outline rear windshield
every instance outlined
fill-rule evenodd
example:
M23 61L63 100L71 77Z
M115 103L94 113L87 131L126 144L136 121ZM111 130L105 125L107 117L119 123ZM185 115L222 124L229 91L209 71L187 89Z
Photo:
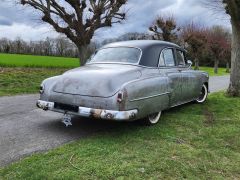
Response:
M101 49L91 58L90 63L95 63L93 62L99 63L103 62L110 63L127 63L134 64L138 63L141 55L141 50L136 48L126 47L118 47L116 48L107 48Z

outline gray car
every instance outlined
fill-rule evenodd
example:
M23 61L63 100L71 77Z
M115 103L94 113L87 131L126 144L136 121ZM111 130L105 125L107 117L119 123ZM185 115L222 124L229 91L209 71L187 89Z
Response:
M147 124L155 124L159 121L162 111L183 104L194 101L202 104L207 99L209 76L206 72L200 71L195 71L191 69L191 61L186 61L186 51L180 47L172 43L161 41L156 41L144 40L142 41L129 41L113 43L105 46L100 49L93 55L86 65L66 72L62 75L47 79L42 82L40 92L40 100L37 101L37 107L45 110L49 110L65 114L64 118L64 122L67 126L71 124L71 115L120 121L132 121L140 119L144 119Z

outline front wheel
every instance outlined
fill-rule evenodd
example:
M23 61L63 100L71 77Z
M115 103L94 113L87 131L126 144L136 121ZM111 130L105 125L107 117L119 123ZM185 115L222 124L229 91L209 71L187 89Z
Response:
M208 94L208 89L206 85L204 84L203 84L199 97L196 101L198 103L204 103L206 101Z
M160 119L162 112L161 111L157 113L155 113L150 115L144 119L145 124L151 126L149 125L154 125L158 123Z

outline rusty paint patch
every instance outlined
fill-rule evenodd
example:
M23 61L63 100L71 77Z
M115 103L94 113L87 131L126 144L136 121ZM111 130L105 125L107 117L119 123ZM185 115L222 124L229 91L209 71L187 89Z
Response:
M98 109L94 109L96 110L92 109L90 112L90 117L95 118L99 118L97 119L101 118L102 110Z

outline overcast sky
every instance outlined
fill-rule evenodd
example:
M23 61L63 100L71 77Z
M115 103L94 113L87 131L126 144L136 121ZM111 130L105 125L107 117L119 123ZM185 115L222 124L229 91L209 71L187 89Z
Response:
M164 15L168 15L173 14L177 19L179 25L191 22L192 21L199 23L205 26L220 25L230 28L228 17L215 12L204 6L201 2L201 0L129 0L128 4L125 8L129 10L127 19L122 25L116 25L112 28L104 28L98 31L95 35L97 39L113 38L128 32L147 32L149 27L152 23L155 17L160 14ZM25 40L39 40L43 39L47 37L54 37L58 36L50 26L41 22L39 19L39 14L35 13L29 8L23 8L22 6L13 4L13 0L0 0L0 38L4 37L8 38L13 39L20 37Z

